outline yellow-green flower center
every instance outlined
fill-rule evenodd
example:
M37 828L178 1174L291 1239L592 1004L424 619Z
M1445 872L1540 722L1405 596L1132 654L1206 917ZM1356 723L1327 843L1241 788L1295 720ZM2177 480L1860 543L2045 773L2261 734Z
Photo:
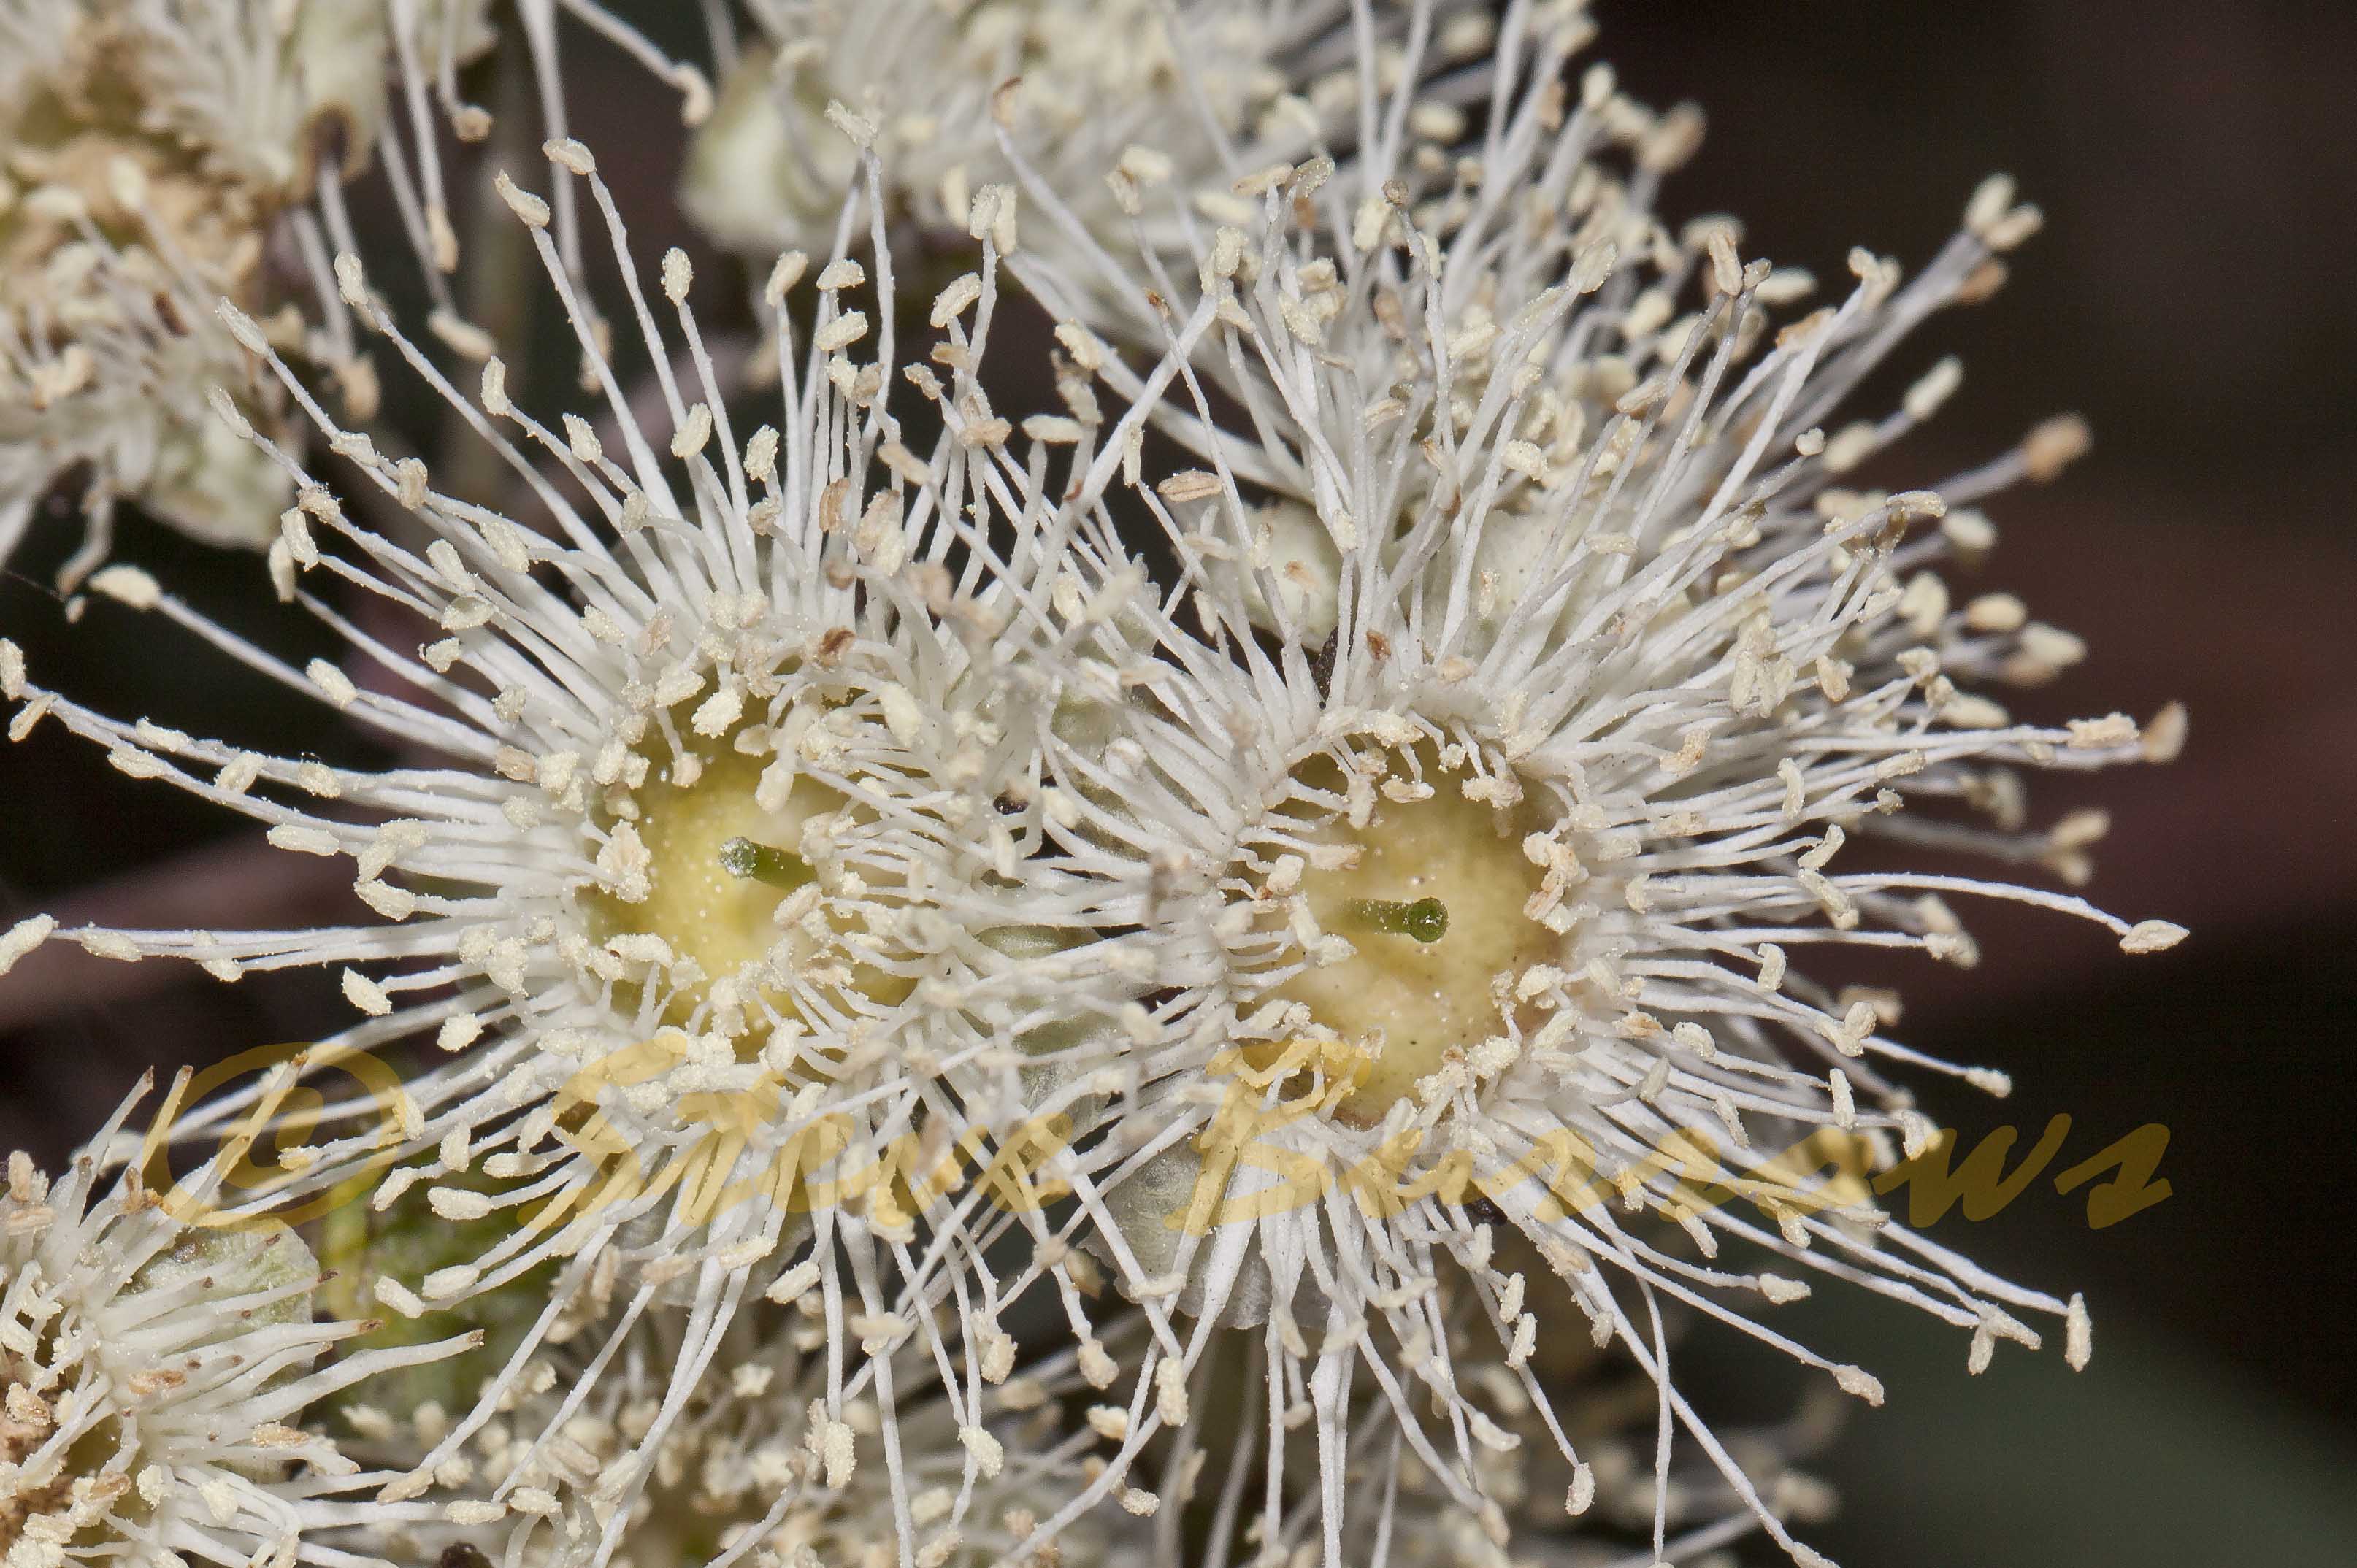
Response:
M1348 865L1304 872L1299 890L1321 930L1346 938L1355 950L1349 959L1300 972L1275 991L1275 997L1306 1004L1314 1022L1367 1054L1361 1078L1337 1108L1343 1120L1368 1125L1447 1060L1502 1032L1512 977L1557 952L1561 940L1523 912L1544 875L1523 853L1522 838L1543 826L1525 807L1502 812L1463 796L1454 779L1434 777L1435 791L1425 800L1394 800L1379 793L1363 828L1339 816L1308 832L1311 841L1356 852Z
M790 1015L794 1011L787 982L798 972L888 1004L907 994L908 982L861 962L837 940L862 930L853 898L815 899L802 893L820 879L803 853L805 832L823 818L862 810L845 795L802 774L780 796L760 787L769 760L726 750L694 768L673 770L636 789L637 831L649 856L649 896L632 903L601 893L590 897L592 931L601 941L632 934L659 937L673 955L673 990L662 1021L682 1024L709 1001L745 1008L748 1038L756 1046L768 1028L759 1003ZM877 892L871 876L861 892Z

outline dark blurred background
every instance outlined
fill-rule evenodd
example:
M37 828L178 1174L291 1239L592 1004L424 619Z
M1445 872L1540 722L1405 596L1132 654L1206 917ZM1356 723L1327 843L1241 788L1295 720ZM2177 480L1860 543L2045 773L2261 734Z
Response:
M2049 218L1994 302L1934 320L1911 352L1962 354L1966 381L1919 449L1925 479L1992 449L2051 408L2078 408L2095 426L2095 452L2055 486L2001 497L1987 580L2088 638L2090 660L2016 709L2049 718L2115 707L2142 718L2173 697L2192 710L2190 744L2174 767L2032 782L2035 813L2100 801L2114 817L2089 896L2131 918L2166 914L2195 935L2158 960L2124 959L2099 930L2022 911L1969 914L1986 956L1974 972L1919 965L1906 976L1909 1038L1944 1056L2009 1070L2017 1090L2002 1106L1935 1093L1930 1108L1967 1133L2006 1121L2030 1140L2060 1112L2075 1123L2057 1168L2147 1122L2169 1126L2168 1200L2101 1231L2043 1179L1993 1221L1948 1217L1932 1233L2010 1277L2085 1291L2095 1316L2096 1357L2076 1379L2051 1356L2007 1356L1972 1380L1954 1339L1922 1322L1821 1292L1822 1331L1889 1377L1890 1406L1853 1422L1827 1471L1846 1493L1846 1518L1817 1542L1845 1563L2319 1564L2357 1562L2357 1358L2351 1333L2357 1140L2357 466L2350 412L2357 403L2357 123L2349 111L2357 8L2252 0L2017 0L1976 5L1689 2L1604 7L1601 50L1641 98L1694 97L1710 112L1712 134L1669 200L1743 216L1751 250L1835 277L1850 242L1919 263L1933 252L1983 173L2010 170Z
M1992 305L1937 318L1901 356L1900 381L1952 350L1965 359L1964 388L1908 451L1923 483L1998 451L2049 412L2077 408L2095 425L2096 452L2055 486L1999 498L2000 545L1974 590L2004 586L2091 642L2088 661L2015 708L2038 718L2189 704L2192 739L2172 768L2034 782L2035 821L2100 802L2114 818L2090 896L2131 918L2164 915L2195 932L2169 955L2131 961L2093 927L2001 908L1967 911L1987 955L1976 971L1911 966L1903 1036L1933 1053L2009 1070L2018 1088L2003 1105L1935 1085L1926 1108L1966 1133L2074 1119L2061 1166L2148 1122L2168 1126L2168 1200L2103 1230L2043 1179L1995 1220L1944 1219L1933 1234L2008 1276L2090 1298L2098 1353L2086 1373L2005 1348L1987 1375L1967 1379L1963 1338L1889 1305L1824 1291L1792 1326L1885 1375L1890 1406L1856 1419L1821 1469L1845 1491L1844 1516L1810 1538L1848 1564L2342 1564L2357 1559L2357 1355L2350 1327L2357 1170L2357 540L2352 539L2357 182L2357 9L2265 0L1988 0L1970 5L1832 0L1650 5L1603 4L1598 49L1641 99L1705 104L1712 134L1663 203L1673 218L1724 210L1745 220L1746 250L1837 278L1853 242L1920 263L1945 239L1981 175L2009 169L2049 218ZM192 927L340 918L350 896L330 862L247 854L244 830L156 785L135 786L48 725L0 757L0 928L38 909ZM112 966L53 946L0 985L0 1144L57 1161L146 1067L309 1034L341 1010L317 976L215 985L173 965ZM0 628L97 707L360 759L315 710L206 659L158 660L153 626L102 609L70 628L45 585L64 549L65 520L0 583ZM644 235L659 233L673 114L616 56L584 44L570 73L602 161ZM224 561L134 523L120 551L210 603L251 606L259 564ZM235 618L305 655L328 649L301 618L242 607ZM1745 1363L1704 1335L1688 1363L1708 1373ZM597 134L627 102L660 134ZM691 44L669 6L617 5Z

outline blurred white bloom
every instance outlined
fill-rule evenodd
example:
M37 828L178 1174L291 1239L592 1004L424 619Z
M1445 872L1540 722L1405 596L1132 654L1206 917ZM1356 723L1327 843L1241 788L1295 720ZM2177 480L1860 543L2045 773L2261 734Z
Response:
M1339 0L1018 0L993 5L954 0L751 0L761 36L725 74L716 112L692 145L683 194L689 214L722 245L753 253L828 242L834 199L851 162L842 141L824 134L827 114L847 113L885 157L896 214L935 231L965 229L973 191L1009 175L1000 133L1100 239L1125 235L1140 188L1169 184L1215 219L1243 204L1232 185L1280 158L1301 157L1329 134L1354 128L1367 83L1351 46L1352 10ZM1479 57L1492 29L1486 13L1460 0L1413 5L1386 0L1369 15L1382 37L1370 68L1383 81L1409 67L1408 34L1426 70Z
M66 574L75 578L103 554L113 500L135 496L166 521L202 540L261 546L285 496L285 481L242 443L223 441L199 410L211 386L235 388L258 414L280 404L251 381L250 362L210 319L216 296L258 300L271 225L308 180L314 124L329 116L352 127L374 119L382 105L382 48L356 70L350 17L376 15L374 5L305 7L302 25L281 29L270 6L237 4L176 6L151 0L7 0L0 17L0 560L18 542L43 495L72 468L86 465L91 546Z
M1663 1485L1655 1465L1660 1438L1652 1384L1637 1369L1581 1335L1552 1337L1510 1365L1476 1292L1445 1275L1426 1298L1434 1335L1448 1341L1454 1374L1479 1395L1491 1419L1467 1466L1481 1503L1461 1502L1462 1477L1435 1471L1390 1421L1377 1380L1361 1370L1351 1438L1351 1509L1340 1532L1343 1560L1352 1563L1448 1563L1458 1568L1586 1568L1654 1562L1725 1563L1708 1553L1759 1528L1750 1505L1705 1455L1680 1453ZM1148 1411L1161 1430L1136 1459L1165 1504L1183 1506L1190 1535L1156 1541L1156 1568L1184 1568L1212 1554L1182 1540L1275 1543L1267 1561L1317 1562L1327 1520L1320 1491L1293 1491L1297 1466L1316 1472L1318 1439L1308 1391L1291 1385L1286 1402L1270 1404L1254 1392L1268 1374L1272 1336L1214 1334L1189 1376L1156 1379ZM1815 1390L1786 1421L1724 1432L1727 1450L1770 1509L1793 1524L1822 1521L1835 1506L1831 1488L1795 1466L1839 1433L1841 1395ZM1273 1535L1262 1509L1273 1483L1285 1496L1282 1521ZM1553 1409L1531 1400L1522 1383L1526 1365L1553 1394ZM1659 1507L1665 1527L1662 1551L1639 1552ZM1126 1439L1135 1424L1104 1423L1100 1436ZM1114 1349L1125 1357L1135 1335L1117 1329ZM1510 1233L1501 1247L1534 1257ZM1563 1453L1562 1437L1577 1444L1577 1461Z
M273 521L290 493L284 478L246 444L229 437L200 411L202 396L215 386L255 392L251 363L210 319L210 301L143 249L101 252L96 243L75 239L52 252L62 265L17 280L0 318L0 558L14 551L51 488L86 464L89 481L81 500L91 543L63 573L69 584L79 580L108 549L113 505L133 498L160 520L205 542L260 548L275 531ZM279 400L264 392L247 404L250 417L265 420L279 413ZM42 221L27 213L19 229Z
M259 317L281 351L330 367L355 417L373 417L376 385L328 274L328 253L355 244L339 188L380 156L447 335L465 335L444 279L459 253L437 142L443 124L463 143L489 134L490 114L457 96L456 69L492 45L484 0L0 0L0 561L18 544L45 495L78 473L88 540L60 575L70 587L108 553L113 504L130 499L167 523L206 542L265 547L290 493L283 473L202 413L209 392L225 388L248 417L289 438L286 400L213 318L213 303L226 297ZM554 0L525 0L519 8L554 134L565 123ZM656 60L697 104L710 96L694 71ZM576 253L570 188L558 193L567 261ZM408 147L394 126L394 84L401 86ZM583 15L636 39L591 5Z
M837 1563L915 1561L943 1568L985 1568L1082 1485L1093 1434L1066 1432L1061 1401L1086 1391L1065 1356L997 1389L944 1382L921 1357L872 1363L845 1387L830 1387L825 1314L815 1287L791 1309L759 1304L722 1322L675 1308L652 1307L627 1330L610 1374L595 1376L596 1320L612 1306L610 1278L582 1322L567 1321L502 1395L500 1415L438 1466L450 1478L425 1497L437 1518L384 1531L371 1526L358 1544L398 1561L433 1561L456 1543L471 1544L493 1561L533 1565L603 1560L646 1568L743 1560ZM447 1453L448 1415L438 1406L382 1407L367 1387L343 1412L350 1450L391 1468L417 1467L429 1453ZM1060 1538L1065 1562L1142 1564L1144 1552L1115 1547L1128 1517L1109 1501ZM693 1368L693 1380L673 1383L676 1367Z
M329 118L344 124L351 145L363 149L374 140L386 109L387 0L304 0L293 5L244 0L0 0L0 37L8 57L0 69L0 112L9 122L12 148L91 137L124 140L181 171L269 190L290 190L308 183L307 166L319 151L313 134ZM468 52L481 48L486 0L468 0L452 17ZM437 28L445 7L438 3L405 8L431 12Z
M176 1568L186 1562L348 1563L318 1544L317 1532L350 1515L352 1490L376 1484L324 1435L301 1424L309 1407L372 1376L454 1353L463 1341L356 1353L339 1348L372 1326L313 1319L319 1269L294 1231L263 1219L223 1228L189 1220L220 1192L217 1167L210 1163L163 1201L126 1171L101 1196L88 1158L53 1185L20 1152L10 1158L0 1213L0 1544L10 1568L89 1563ZM102 1143L120 1127L128 1105L101 1134ZM421 1510L387 1509L387 1523Z
M1265 1337L1268 1419L1315 1423L1315 1489L1267 1487L1264 1535L1306 1509L1340 1563L1369 1401L1389 1403L1406 1446L1468 1510L1485 1510L1480 1455L1516 1442L1436 1328L1441 1281L1478 1296L1521 1398L1550 1408L1529 1356L1576 1323L1630 1356L1657 1383L1663 1428L1709 1458L1795 1560L1813 1562L1673 1380L1660 1313L1675 1303L1735 1325L1877 1403L1876 1380L1785 1337L1753 1315L1807 1291L1751 1263L1716 1266L1722 1242L1897 1297L1972 1332L1975 1369L1998 1337L2040 1342L2017 1313L2065 1319L2074 1365L2086 1346L2080 1305L1999 1281L1878 1210L1866 1176L1920 1149L1932 1128L1881 1065L1921 1066L2002 1094L2002 1076L1927 1060L1890 1037L1896 998L1818 986L1786 958L1806 945L1898 947L1966 964L1976 952L1946 899L2007 898L2100 922L2132 953L2172 946L2179 928L2120 920L2073 897L2007 882L1838 864L1848 840L1964 849L2076 870L2085 823L2023 833L2016 768L2090 768L2170 754L2182 716L2022 725L1964 682L2043 680L2080 650L2001 595L1954 606L1933 567L1991 537L1971 502L2022 477L2048 479L2085 446L2075 420L2042 425L2015 453L1926 491L1850 491L1841 478L1929 416L1957 381L1952 361L1932 368L1888 416L1819 428L1923 316L1990 292L2038 217L1997 180L1975 196L1962 232L1915 281L1864 252L1845 300L1777 328L1769 315L1805 281L1740 259L1727 220L1673 234L1650 211L1657 177L1693 150L1699 121L1631 104L1599 67L1572 98L1556 75L1565 10L1512 14L1499 59L1518 59L1466 160L1433 166L1402 143L1273 172L1250 215L1200 233L1196 268L1069 278L1052 249L1024 250L1013 267L1051 312L1127 299L1204 390L1157 417L1204 466L1163 480L1153 501L1189 590L1107 624L1143 639L1139 700L1053 739L1048 773L1087 810L1055 839L1069 869L1104 880L1103 917L1146 1016L1043 1054L1034 1112L1070 1114L1098 1187L1084 1226L1161 1329L1130 1373L1146 1389L1175 1354L1200 1365L1208 1324L1249 1326ZM1825 1139L1850 1138L1860 1169L1821 1180ZM1108 357L1103 379L1125 400L1150 395L1141 374ZM1573 1464L1576 1448L1551 1415L1538 1426ZM1991 828L1950 820L1959 802L1995 817Z

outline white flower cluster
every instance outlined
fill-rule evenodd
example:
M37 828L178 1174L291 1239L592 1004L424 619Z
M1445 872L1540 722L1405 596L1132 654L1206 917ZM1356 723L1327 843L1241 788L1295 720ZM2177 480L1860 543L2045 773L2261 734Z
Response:
M279 95L142 80L136 124L75 131L172 154L26 150L104 177L70 200L57 176L0 220L0 258L50 279L15 313L34 435L0 422L18 527L61 452L192 532L266 543L269 584L347 648L297 668L128 563L88 575L87 626L141 614L339 712L369 747L344 763L92 710L0 650L12 739L46 722L258 824L274 852L348 861L367 918L247 931L20 923L0 939L0 974L54 938L111 960L186 959L216 978L325 968L357 1017L299 1059L313 1079L367 1052L406 1064L399 1087L287 1112L288 1077L170 1117L164 1148L228 1139L240 1217L302 1213L333 1289L283 1229L269 1248L174 1237L112 1126L57 1197L11 1171L7 1332L7 1561L105 1555L355 1563L897 1564L1689 1561L1755 1529L1808 1564L1819 1402L1772 1431L1720 1432L1670 1361L1678 1335L1727 1325L1877 1404L1875 1377L1773 1327L1774 1308L1836 1281L1908 1303L1967 1332L1973 1369L2043 1314L2085 1362L2085 1307L1993 1276L1880 1208L1871 1183L1934 1133L1897 1069L2002 1094L2002 1075L1928 1059L1895 1039L1896 996L1810 979L1809 948L1872 946L1975 963L1957 903L2005 898L2099 922L2140 953L2184 935L2036 885L1904 870L1910 851L1967 852L2083 881L2093 817L2029 830L2020 773L2169 757L2184 716L2018 723L1989 691L2048 680L2083 650L2003 593L1955 600L1942 571L1993 546L1985 497L2058 474L2088 443L2065 417L1984 467L1915 489L1868 488L1960 383L1953 359L1928 365L1888 413L1850 404L1929 316L1992 295L2040 216L1997 177L1919 274L1863 250L1828 304L1807 275L1744 256L1734 221L1665 222L1656 189L1699 142L1695 111L1651 112L1576 59L1593 32L1578 4L1000 4L751 5L748 42L715 4L719 91L594 5L565 4L685 94L685 206L720 249L758 259L750 328L727 328L682 247L646 265L592 152L553 110L544 164L498 168L480 251L531 253L584 375L550 377L456 316L443 278L461 256L427 111L480 139L454 73L490 37L477 7L147 6L69 5L113 48L198 14L305 67ZM425 333L405 327L316 153L328 104L348 161L374 140L432 300ZM155 385L161 338L205 345L210 422L162 435L98 413L101 388ZM283 213L317 299L280 321L249 284ZM440 446L375 430L377 360L429 394ZM143 267L161 269L121 317L68 310ZM146 1405L138 1380L183 1352L208 1371ZM81 80L61 54L5 84L20 100ZM380 134L390 48L416 145ZM556 5L518 7L544 79ZM317 1347L349 1334L371 1347L297 1378Z
M350 1516L357 1492L382 1483L320 1434L296 1423L305 1411L357 1384L461 1351L467 1342L351 1349L379 1325L314 1318L318 1264L292 1230L267 1218L190 1222L188 1214L220 1195L228 1164L212 1161L163 1197L144 1184L140 1164L106 1179L84 1157L64 1179L50 1183L21 1152L10 1157L0 1208L0 1365L7 1381L0 1416L0 1548L11 1568L104 1561L165 1567L191 1560L333 1563L323 1532ZM112 1135L133 1108L127 1103L100 1136Z
M264 548L287 497L279 471L203 411L218 387L250 416L278 426L286 405L243 350L212 321L214 301L226 296L264 319L273 342L333 373L355 417L374 417L377 383L326 276L329 247L354 243L341 187L381 156L438 306L437 329L465 337L442 277L457 264L437 132L466 144L490 135L490 113L456 96L456 68L492 48L491 0L0 0L0 562L16 549L41 504L62 481L76 488L87 539L59 575L70 588L108 555L118 500L205 542ZM565 114L554 40L556 0L522 0L517 8L545 82L548 120L561 134ZM659 61L700 111L710 96L701 78ZM393 127L396 90L404 94L412 148Z

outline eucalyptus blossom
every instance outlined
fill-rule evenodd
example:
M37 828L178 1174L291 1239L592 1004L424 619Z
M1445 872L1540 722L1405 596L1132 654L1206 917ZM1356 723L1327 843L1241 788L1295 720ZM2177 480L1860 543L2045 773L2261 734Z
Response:
M255 356L214 320L214 302L226 296L253 317L276 350L329 371L351 417L375 417L378 384L330 275L330 254L358 246L343 186L380 166L436 305L436 331L468 346L481 334L460 316L447 281L460 252L441 141L481 142L492 129L490 113L458 94L457 72L495 43L489 0L7 0L0 4L0 560L16 548L47 497L70 482L84 518L85 541L59 575L71 588L108 555L116 504L125 501L204 543L265 548L290 493L283 472L204 412L216 389L283 441L296 438L301 420ZM543 85L543 111L554 135L565 134L556 0L521 0L515 10ZM630 44L679 90L691 118L708 108L709 91L694 70L668 61L594 5L571 8ZM563 247L578 266L572 189L556 192Z
M92 577L87 623L136 612L317 699L402 755L392 767L339 765L102 714L35 682L15 645L0 641L0 679L19 738L47 721L104 747L114 768L242 813L281 854L346 858L371 921L281 930L144 930L25 920L0 940L0 971L50 937L116 960L190 961L221 980L313 965L335 974L355 1021L314 1047L312 1069L404 1042L428 1059L394 1094L339 1100L305 1146L281 1155L268 1195L296 1202L394 1163L368 1199L382 1210L414 1196L479 1244L368 1282L375 1303L408 1317L462 1308L561 1262L543 1314L405 1486L422 1487L494 1416L542 1340L603 1270L625 1264L634 1300L686 1302L715 1334L749 1292L820 1288L832 1340L830 1398L859 1373L858 1346L888 1349L917 1332L900 1307L904 1275L949 1290L965 1263L953 1205L938 1234L918 1222L993 1153L960 1085L1012 1084L1020 1057L1006 1042L1055 1012L1042 974L1079 919L1059 881L1026 877L1039 822L1031 662L1057 657L1053 638L1015 619L1067 602L1063 556L1037 490L1049 455L1083 438L1072 417L998 418L975 378L996 306L996 244L985 196L983 263L935 303L944 380L896 348L890 250L779 258L768 287L780 381L775 423L738 431L688 303L693 268L672 250L654 279L671 328L658 327L609 195L580 143L551 142L552 166L586 184L609 228L651 381L647 410L634 407L557 245L546 200L500 177L601 387L602 413L542 422L509 393L507 361L488 358L470 394L380 305L359 256L336 258L341 302L465 422L513 478L499 506L440 490L429 467L339 424L253 321L224 304L225 328L273 373L354 488L350 499L222 397L216 412L282 472L294 496L268 556L272 583L343 639L350 654L295 669L124 564ZM845 199L845 233L881 225L873 155ZM969 1330L999 1380L1014 1346L983 1305ZM207 1137L248 1108L234 1095L183 1117L177 1137ZM913 450L891 396L938 405L937 433ZM382 606L365 624L321 584ZM815 299L807 338L785 306L792 294ZM924 1245L949 1249L949 1274L918 1267ZM989 542L995 521L1019 531L1007 553Z
M1969 966L1978 954L1955 905L1992 897L2095 921L2132 954L2168 949L2185 933L2007 875L2013 864L2078 873L2100 824L2079 812L2027 832L2019 774L2173 756L2183 714L2021 723L1988 690L2048 679L2083 650L2002 593L1956 602L1940 572L1994 542L1979 502L2017 479L2050 480L2087 443L2077 419L2050 420L1989 464L1910 490L1857 489L1846 477L1932 416L1961 380L1954 360L1930 363L1889 413L1836 416L1925 317L1992 293L2040 217L1999 177L1973 195L1961 233L1917 275L1862 250L1836 302L1801 312L1813 280L1742 256L1731 220L1670 229L1653 212L1656 182L1694 149L1699 120L1631 103L1599 66L1566 92L1547 42L1565 13L1534 5L1510 13L1492 96L1480 137L1437 166L1399 140L1268 168L1238 184L1255 212L1196 232L1192 269L1164 268L1156 235L1187 203L1175 188L1081 278L1052 245L1026 247L1014 269L1053 312L1131 301L1125 337L1161 336L1162 358L1101 356L1101 380L1128 401L1178 367L1154 420L1199 460L1145 496L1179 573L1105 624L1103 657L1130 670L1135 699L1050 736L1047 768L1075 809L1051 835L1065 870L1101 886L1109 960L1135 977L1138 1018L1047 1052L1035 1110L1070 1118L1093 1185L1064 1235L1095 1248L1165 1330L1127 1373L1140 1390L1202 1365L1213 1325L1249 1332L1265 1385L1261 1535L1315 1518L1328 1563L1344 1561L1367 1411L1385 1410L1420 1466L1504 1541L1481 1456L1522 1445L1441 1330L1469 1296L1544 1440L1589 1475L1529 1361L1540 1341L1575 1326L1631 1359L1658 1388L1664 1500L1673 1435L1707 1458L1795 1560L1813 1562L1672 1375L1663 1309L1715 1317L1878 1404L1873 1374L1782 1333L1772 1310L1832 1279L1905 1301L1968 1332L1975 1370L2001 1338L2038 1346L2043 1316L2080 1366L2091 1341L2083 1303L2000 1280L1884 1212L1869 1182L1934 1133L1897 1069L2005 1093L2004 1075L1929 1059L1895 1038L1896 996L1812 982L1810 950L1871 945ZM1002 135L1032 203L1077 242L1090 226ZM1981 851L2001 868L1982 878L1905 869L1908 848ZM1291 1479L1283 1432L1315 1423L1311 1475ZM1135 567L1114 542L1094 569L1120 581Z
M0 1210L0 1546L12 1568L106 1563L167 1567L188 1561L349 1563L319 1543L320 1531L355 1518L364 1492L382 1480L345 1455L312 1418L313 1409L367 1379L457 1352L463 1340L357 1351L375 1324L314 1316L322 1276L311 1252L285 1223L223 1212L226 1158L217 1156L162 1193L145 1184L140 1163L107 1175L87 1155L54 1182L20 1152L9 1157ZM134 1109L127 1102L100 1134L110 1139ZM394 1508L382 1516L387 1523L418 1511Z

